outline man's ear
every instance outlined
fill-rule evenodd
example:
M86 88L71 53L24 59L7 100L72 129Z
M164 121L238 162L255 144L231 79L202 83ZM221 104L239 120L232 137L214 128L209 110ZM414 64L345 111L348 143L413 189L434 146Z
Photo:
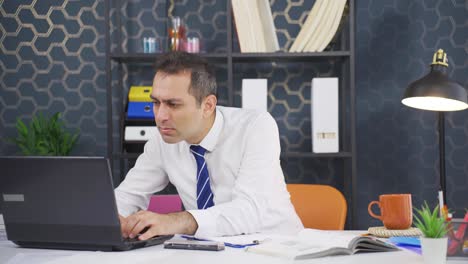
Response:
M203 104L203 107L204 117L209 117L215 110L217 102L217 99L215 95L208 95L204 100L202 104Z

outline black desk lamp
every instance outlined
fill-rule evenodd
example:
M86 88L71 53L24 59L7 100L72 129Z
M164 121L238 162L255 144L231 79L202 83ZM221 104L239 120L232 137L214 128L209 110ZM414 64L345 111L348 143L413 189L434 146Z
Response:
M406 90L401 103L410 107L426 110L434 111L438 111L439 160L440 166L439 173L440 177L439 198L445 206L446 202L446 190L445 167L445 145L444 112L464 110L468 108L468 97L466 89L456 82L450 80L445 73L448 66L447 59L447 55L441 48L434 54L430 72L422 78L411 83Z

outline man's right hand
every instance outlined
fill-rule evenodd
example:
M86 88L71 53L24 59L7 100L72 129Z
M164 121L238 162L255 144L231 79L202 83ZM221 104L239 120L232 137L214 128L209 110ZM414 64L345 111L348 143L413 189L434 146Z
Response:
M166 214L159 214L147 211L140 211L127 217L119 216L121 227L122 236L125 238L132 238L137 237L141 240L145 240L158 235L186 234L191 235L195 234L198 227L197 223L193 216L188 211Z

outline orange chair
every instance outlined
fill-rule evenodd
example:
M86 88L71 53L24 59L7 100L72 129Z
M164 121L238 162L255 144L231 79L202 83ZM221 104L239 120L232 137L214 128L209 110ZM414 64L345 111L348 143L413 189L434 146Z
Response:
M291 200L299 217L306 228L310 228L326 230L343 230L345 224L347 209L347 203L342 193L333 187L326 185L302 184L287 184L287 188L291 196Z
M178 194L175 195L153 195L150 200L149 206L148 207L148 211L157 212L155 213L165 214L174 212L178 212L182 210L182 202Z

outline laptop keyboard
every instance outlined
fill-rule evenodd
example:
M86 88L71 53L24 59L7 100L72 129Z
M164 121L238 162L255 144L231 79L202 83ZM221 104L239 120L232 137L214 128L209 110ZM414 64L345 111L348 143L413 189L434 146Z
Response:
M158 240L162 237L160 236L156 236L149 239L145 240L139 240L138 237L130 238L123 238L124 243L134 244L137 243L146 242L154 240Z

